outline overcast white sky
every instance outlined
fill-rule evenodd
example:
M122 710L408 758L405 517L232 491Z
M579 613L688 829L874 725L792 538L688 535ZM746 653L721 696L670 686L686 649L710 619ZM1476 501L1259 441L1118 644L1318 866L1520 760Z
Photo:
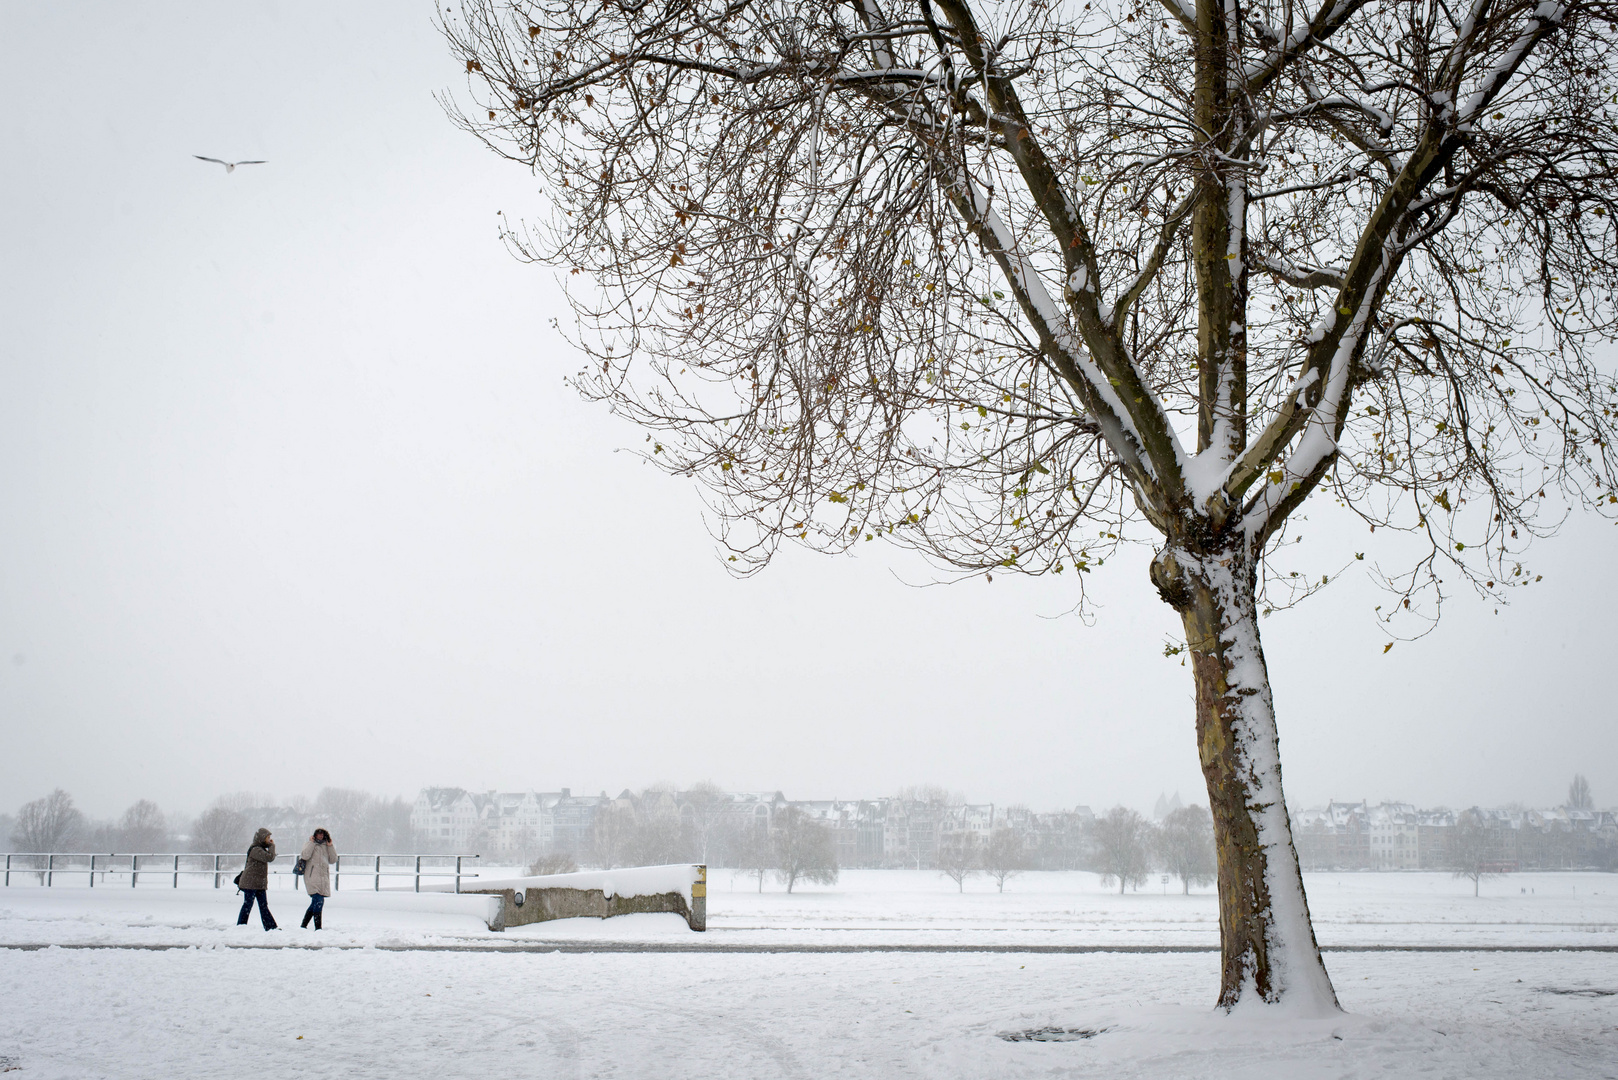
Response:
M0 494L0 812L62 785L91 813L110 816L141 796L189 812L224 790L311 794L329 783L409 795L424 784L589 791L710 777L731 788L782 788L790 797L873 796L930 780L988 802L1149 806L1161 790L1201 799L1187 670L1161 653L1178 622L1149 588L1143 555L1103 568L1095 625L1064 616L1074 599L1054 579L916 588L937 575L891 550L835 560L794 551L755 581L732 580L714 555L694 489L616 452L641 436L560 385L577 362L548 322L562 313L552 272L514 263L496 240L496 211L537 213L536 185L450 126L431 95L463 85L423 3L9 4L0 45ZM1503 611L1460 598L1435 634L1387 653L1371 608L1382 599L1358 576L1265 623L1290 803L1389 797L1424 803L1560 802L1575 770L1588 774L1599 804L1618 803L1611 599L1618 591L1612 525L1582 520L1535 556L1546 582ZM1318 539L1324 571L1373 540L1356 532ZM269 159L230 175L191 156Z

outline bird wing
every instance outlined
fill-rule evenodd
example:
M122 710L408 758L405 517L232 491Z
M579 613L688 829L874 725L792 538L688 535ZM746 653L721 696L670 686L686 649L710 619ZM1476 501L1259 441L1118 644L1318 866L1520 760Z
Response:
M192 155L197 159L213 163L219 164L228 168L231 164L220 159L198 155Z
M239 161L233 164L239 165L256 164L268 163L264 160L246 160L244 161Z

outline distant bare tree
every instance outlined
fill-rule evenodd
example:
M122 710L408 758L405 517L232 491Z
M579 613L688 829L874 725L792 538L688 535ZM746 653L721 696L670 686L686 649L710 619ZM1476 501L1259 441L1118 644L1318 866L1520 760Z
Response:
M728 867L752 876L756 879L758 893L762 891L762 887L766 874L776 866L776 852L771 836L759 823L749 817L735 823L726 831L725 846Z
M516 854L519 862L525 864L531 864L538 858L541 839L539 830L530 825L524 825L517 829L512 839Z
M639 822L632 806L614 801L599 806L591 825L591 844L597 862L604 870L628 864L635 843Z
M839 875L834 836L831 830L796 807L788 806L776 815L772 838L775 856L775 873L790 894L798 881L829 885L837 883Z
M686 842L679 817L671 812L655 812L637 821L632 842L628 845L628 852L631 859L639 865L661 865L682 861L685 852Z
M1175 810L1166 815L1156 834L1156 849L1164 867L1181 880L1184 893L1188 895L1192 884L1207 885L1215 880L1217 870L1212 818L1202 806L1192 805Z
M1151 825L1137 812L1121 806L1117 806L1095 820L1091 830L1097 861L1097 869L1104 885L1117 880L1121 895L1127 886L1138 887L1146 882L1149 869L1148 855Z
M993 830L983 850L981 864L985 873L996 882L998 890L1003 893L1006 881L1027 868L1028 856L1021 836L1014 830L1008 827L1000 827Z
M87 818L78 834L75 843L81 850L93 852L113 852L126 850L123 845L117 821L94 821Z
M1586 810L1594 809L1594 802L1589 783L1583 774L1576 774L1569 786L1567 802L1567 809Z
M464 0L438 17L472 88L460 124L538 177L553 211L545 225L508 229L516 252L569 269L587 358L574 384L647 429L647 458L706 485L718 530L738 569L758 567L789 541L835 552L879 538L918 549L960 573L1090 574L1125 537L1159 544L1150 579L1181 619L1220 866L1221 1006L1298 994L1323 1012L1336 1005L1310 926L1282 788L1276 720L1258 624L1262 613L1320 587L1331 575L1281 560L1312 494L1417 539L1417 559L1387 570L1392 612L1432 613L1457 580L1485 595L1537 579L1520 561L1528 538L1553 531L1561 515L1543 493L1610 513L1618 503L1611 338L1618 290L1618 133L1610 115L1618 42L1611 0L1317 0L1099 0L1065 3L964 0L696 0L677 4ZM1352 669L1350 660L1314 653L1324 672Z
M722 821L726 802L726 793L712 780L702 780L695 783L681 795L682 808L689 808L689 820L692 833L692 846L702 864L708 864L710 856L710 845Z
M480 822L470 830L462 846L464 854L483 856L494 850L496 843L496 837L486 822Z
M915 802L940 807L954 807L964 805L966 801L965 795L961 792L936 784L910 785L901 789L896 796L901 802Z
M365 813L362 831L367 849L379 853L408 853L416 850L411 825L412 803L400 797L389 799L375 797Z
M957 884L959 892L964 892L964 880L982 869L982 851L976 835L966 830L957 830L943 835L939 840L936 857L936 866L941 873Z
M248 791L244 790L220 795L213 800L212 806L242 811L274 805L276 800L270 793Z
M310 810L309 832L318 827L326 828L336 844L345 845L338 849L362 852L372 849L368 816L376 800L374 796L360 790L326 786L319 791ZM305 837L299 837L300 848Z
M248 819L239 811L223 805L214 805L199 816L191 828L190 847L192 851L215 854L245 851L251 838L252 827Z
M72 850L85 827L84 815L75 807L71 795L58 787L48 795L24 804L19 810L12 833L12 844L21 852L47 852Z
M1481 880L1494 874L1491 868L1496 858L1489 830L1482 824L1476 810L1458 813L1448 839L1446 858L1455 878L1471 880L1474 885L1474 897L1479 896Z
M127 809L120 820L116 831L118 846L121 851L136 853L151 853L162 852L169 844L169 832L164 814L154 802L143 799L138 801Z

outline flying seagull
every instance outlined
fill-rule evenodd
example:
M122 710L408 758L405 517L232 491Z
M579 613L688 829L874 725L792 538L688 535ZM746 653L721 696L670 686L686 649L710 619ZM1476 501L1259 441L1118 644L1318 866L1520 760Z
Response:
M232 173L238 165L246 165L268 163L263 160L249 160L229 162L214 158L200 155L193 155L197 159L222 165L225 169L227 173Z

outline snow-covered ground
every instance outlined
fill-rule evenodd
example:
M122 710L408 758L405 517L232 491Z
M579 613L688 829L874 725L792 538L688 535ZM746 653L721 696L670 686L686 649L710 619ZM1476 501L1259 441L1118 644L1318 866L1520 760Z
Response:
M1087 872L1031 873L1010 879L1003 895L985 878L968 879L965 893L933 871L845 871L836 887L800 886L790 897L771 881L760 895L755 879L720 871L710 872L709 928L771 940L796 940L804 934L862 944L869 941L1077 945L1218 945L1218 912L1211 888L1181 896L1177 880L1120 895ZM1306 887L1317 935L1323 945L1618 945L1618 874L1519 874L1484 880L1480 897L1472 897L1473 884L1441 873L1305 874Z
M302 898L286 889L271 892L280 933L233 925L238 901L231 889L0 888L0 1067L30 1077L213 1077L238 1073L357 1077L486 1076L493 1071L548 1077L1237 1077L1618 1077L1618 954L1611 952L1328 952L1327 961L1348 1016L1321 1023L1211 1014L1218 956L1206 953L893 952L817 953L574 952L587 946L877 946L1215 945L1217 938L1212 894L1164 895L1161 884L1120 897L1085 874L1023 874L1001 895L977 878L963 895L935 873L847 871L837 886L784 891L711 872L709 933L692 934L677 915L567 921L490 934L467 898L345 890L328 900L325 932L298 930ZM1609 948L1618 943L1618 875L1522 874L1485 881L1481 899L1445 874L1311 875L1306 882L1323 945ZM1004 1039L1041 1028L1102 1033L1058 1041Z

